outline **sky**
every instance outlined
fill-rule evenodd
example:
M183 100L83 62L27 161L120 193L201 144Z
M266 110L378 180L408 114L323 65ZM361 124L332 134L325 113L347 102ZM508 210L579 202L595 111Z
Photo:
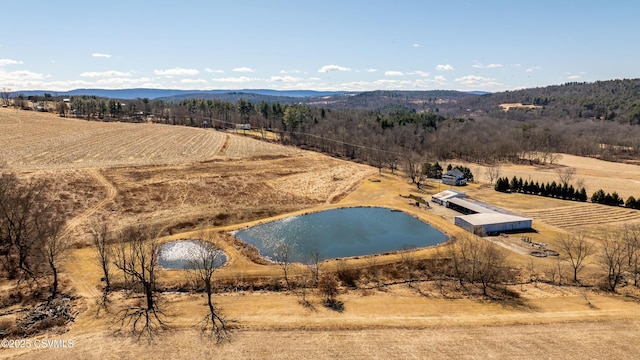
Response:
M31 0L27 2L3 0L0 9L3 31L0 41L0 88L13 91L28 90L64 91L81 88L123 89L128 88L153 88L193 90L238 89L311 90L328 91L419 90L501 91L561 84L640 77L639 20L640 2L632 0L594 1L590 0L482 1L478 0L366 1L355 0L327 1L229 1L121 1Z

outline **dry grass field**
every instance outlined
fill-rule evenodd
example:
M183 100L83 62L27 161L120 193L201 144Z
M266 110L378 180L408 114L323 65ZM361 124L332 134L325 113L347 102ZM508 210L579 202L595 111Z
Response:
M511 109L512 108L528 108L532 109L537 108L542 108L542 106L534 105L530 104L528 105L524 105L521 103L502 103L504 104L500 104L500 106L503 111L507 111Z
M103 123L59 118L50 114L0 109L0 140L2 160L21 177L44 178L54 197L61 199L61 211L71 216L67 230L78 243L64 262L63 283L73 290L78 316L70 326L37 336L41 339L72 339L75 345L69 349L0 349L0 357L31 359L213 358L230 359L282 358L286 359L387 358L501 358L518 359L547 358L562 359L601 358L634 359L640 351L640 303L633 298L606 293L595 287L558 286L534 282L509 287L520 296L514 301L497 302L462 295L433 281L343 291L339 296L345 305L344 313L324 309L317 294L308 294L311 306L300 305L300 292L233 291L215 295L215 300L234 327L231 343L217 345L194 329L206 310L206 301L201 293L163 293L160 298L171 329L159 334L151 343L115 333L114 313L97 313L101 274L93 250L85 246L91 225L105 221L115 230L134 223L150 223L165 227L173 234L162 241L202 236L204 227L216 233L240 228L273 218L344 206L386 206L413 214L452 236L464 233L452 225L452 212L434 205L429 209L415 207L398 194L418 194L427 197L441 188L430 182L419 192L401 177L315 153L259 141L249 137L211 130L144 124ZM535 219L532 239L556 246L558 237L572 231L588 229L592 241L597 242L598 230L640 220L636 212L518 194L498 194L488 186L472 184L464 189L469 195ZM588 191L601 182L620 192L634 192L640 173L636 166L602 162L563 155L559 165L576 167L576 177L583 177ZM224 241L223 246L231 261L217 272L219 279L239 282L251 277L280 277L280 266L251 262L234 242ZM502 244L511 264L531 276L546 277L557 268L556 260L532 258L523 250L518 236L494 239ZM504 166L502 175L527 174L540 181L556 176L555 167ZM406 255L396 254L350 259L351 266L397 262ZM158 279L164 285L177 285L189 282L182 271L162 270ZM589 260L583 276L587 283L601 275L595 257ZM447 245L413 252L416 259L441 256ZM331 259L322 264L324 269L336 268L337 262ZM120 304L125 294L116 292L113 304ZM0 320L17 316L2 310ZM471 164L473 172L486 170Z

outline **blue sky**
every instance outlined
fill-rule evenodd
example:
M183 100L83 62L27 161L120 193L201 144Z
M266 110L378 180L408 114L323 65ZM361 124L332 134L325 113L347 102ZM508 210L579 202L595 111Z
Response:
M380 89L401 90L425 90L442 89L500 91L565 83L640 77L638 38L640 34L640 1L568 1L489 1L401 1L189 1L43 1L33 0L28 2L4 1L1 8L3 35L0 39L0 87L14 91L38 89L60 91L82 88L96 88L247 89L252 88L366 91Z

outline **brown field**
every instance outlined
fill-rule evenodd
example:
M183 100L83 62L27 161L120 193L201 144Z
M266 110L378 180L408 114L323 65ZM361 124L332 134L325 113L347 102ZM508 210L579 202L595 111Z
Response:
M542 108L542 106L533 105L529 104L530 105L524 105L521 103L504 103L499 105L501 107L503 111L507 111L512 108Z
M419 193L405 179L364 166L289 147L267 143L231 133L161 125L88 122L83 120L61 119L50 114L0 109L0 142L4 162L22 177L44 178L55 197L62 199L60 210L73 216L67 229L78 245L64 263L63 282L75 293L78 316L70 326L37 337L47 339L73 339L73 349L0 350L0 357L65 359L178 358L322 358L516 358L521 359L636 358L640 350L640 305L635 292L621 291L631 296L613 295L591 287L558 286L534 282L510 287L521 297L513 302L495 302L456 294L454 289L444 289L435 281L418 282L411 287L401 284L377 289L345 290L340 296L346 307L342 314L323 308L317 295L309 295L312 307L301 306L299 292L241 291L218 294L214 298L235 329L230 344L216 345L193 329L207 308L203 295L192 293L163 293L162 301L171 329L160 334L152 343L114 334L113 313L96 315L101 275L92 249L84 246L90 226L102 220L115 229L139 222L161 225L174 234L165 240L200 237L205 228L215 232L231 230L276 217L344 206L385 206L409 212L451 235L463 233L451 224L453 213L434 205L431 209L417 208L399 194ZM529 234L534 241L546 241L553 249L559 236L569 231L588 230L593 241L597 241L597 231L640 220L636 212L590 204L581 204L518 194L498 194L485 185L472 184L464 189L470 195L532 218L537 232ZM559 165L576 167L576 177L583 177L587 191L601 183L640 195L638 167L563 155ZM233 242L224 243L231 262L217 273L220 279L242 282L245 277L278 278L282 272L277 265L253 263ZM517 235L494 239L507 249L512 265L547 279L557 265L554 260L529 257ZM502 175L529 174L537 181L546 181L542 176L555 177L555 167L504 166ZM400 261L402 253L348 260L352 266ZM165 286L188 283L182 271L161 271L159 281ZM584 271L584 281L595 284L601 274L594 256ZM447 245L414 252L416 259L438 256ZM440 186L428 182L420 194L424 196L437 192ZM3 309L0 320L17 316ZM337 265L333 259L322 264L326 270ZM481 166L470 165L474 173L485 171ZM116 293L113 304L119 304L123 294ZM376 177L380 182L366 181Z

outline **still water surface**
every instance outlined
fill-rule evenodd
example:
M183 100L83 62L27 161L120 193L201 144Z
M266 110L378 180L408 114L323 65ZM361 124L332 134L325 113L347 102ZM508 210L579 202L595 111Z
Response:
M320 260L376 254L400 250L431 246L447 241L448 237L430 225L404 212L394 211L385 208L357 207L330 210L286 218L237 231L235 237L256 247L262 256L275 260L279 251L283 248L282 244L288 244L290 250L289 262L309 262L313 252L318 252Z

